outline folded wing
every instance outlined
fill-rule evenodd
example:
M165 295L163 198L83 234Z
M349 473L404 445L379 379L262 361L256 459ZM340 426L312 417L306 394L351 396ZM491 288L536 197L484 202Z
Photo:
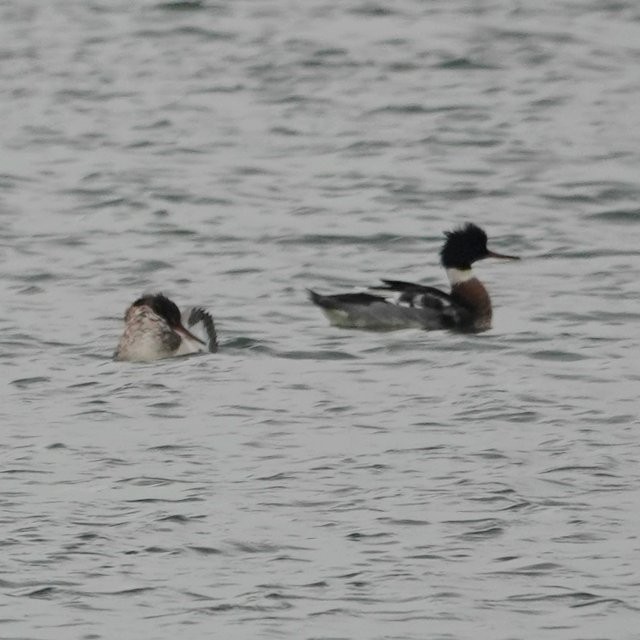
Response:
M320 307L334 326L375 330L392 330L408 328L418 328L427 330L448 329L462 326L466 320L467 311L454 302L448 294L432 287L395 280L382 280L383 284L371 289L379 293L360 292L331 295L322 295L309 290L311 301Z

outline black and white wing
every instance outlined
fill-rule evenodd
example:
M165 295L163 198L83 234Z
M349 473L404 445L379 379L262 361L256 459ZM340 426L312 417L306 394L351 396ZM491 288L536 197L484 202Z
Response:
M194 307L186 309L182 315L184 325L199 339L209 352L215 353L218 348L217 334L214 321L210 313L200 307Z
M450 294L444 292L434 287L403 281L397 280L381 279L384 284L371 288L375 291L386 292L394 292L396 296L393 302L400 305L406 305L410 307L439 310L443 310L453 304Z
M448 294L427 286L387 280L384 285L376 288L382 295L363 292L323 295L309 291L312 302L319 306L334 326L375 330L392 330L410 328L419 328L427 330L448 329L460 326L461 317L466 311L453 302Z

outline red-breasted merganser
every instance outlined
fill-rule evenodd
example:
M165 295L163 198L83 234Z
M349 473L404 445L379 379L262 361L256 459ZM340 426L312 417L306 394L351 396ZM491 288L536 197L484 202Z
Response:
M429 286L394 280L381 280L385 284L371 289L386 292L383 296L364 292L332 295L321 295L309 290L311 301L321 308L332 324L338 327L378 330L392 330L408 328L421 328L426 330L449 329L470 332L480 332L491 328L492 308L489 295L485 287L475 276L471 267L474 262L490 257L502 259L517 260L515 256L503 255L490 251L487 247L487 235L479 226L469 223L446 234L446 239L440 253L442 266L446 269L451 287L450 294ZM397 297L391 301L385 296L394 291Z
M200 352L216 352L218 346L214 322L210 314L198 306L181 313L177 305L162 294L145 295L134 302L127 310L124 317L125 328L114 354L114 359L125 361L150 361L162 358L192 354ZM199 332L200 336L195 335L194 331Z

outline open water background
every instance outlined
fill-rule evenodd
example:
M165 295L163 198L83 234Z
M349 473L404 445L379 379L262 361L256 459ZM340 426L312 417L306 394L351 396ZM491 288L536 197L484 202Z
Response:
M636 1L307 0L169 2L0 0L0 373L0 637L18 639L203 638L584 640L637 638L640 616L639 309L640 201L640 6ZM495 329L478 337L414 331L379 334L334 329L306 299L305 287L336 293L388 276L446 285L437 257L443 231L470 219L486 228L496 250L522 255L522 263L478 265L496 305ZM214 312L223 346L218 355L138 365L111 362L126 306L142 292L159 289L183 305L202 304Z

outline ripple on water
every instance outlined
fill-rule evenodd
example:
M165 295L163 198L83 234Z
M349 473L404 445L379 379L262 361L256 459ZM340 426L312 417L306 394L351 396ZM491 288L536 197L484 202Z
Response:
M604 211L587 216L589 220L602 221L607 223L620 224L640 224L640 209L637 208L633 209L617 209Z

